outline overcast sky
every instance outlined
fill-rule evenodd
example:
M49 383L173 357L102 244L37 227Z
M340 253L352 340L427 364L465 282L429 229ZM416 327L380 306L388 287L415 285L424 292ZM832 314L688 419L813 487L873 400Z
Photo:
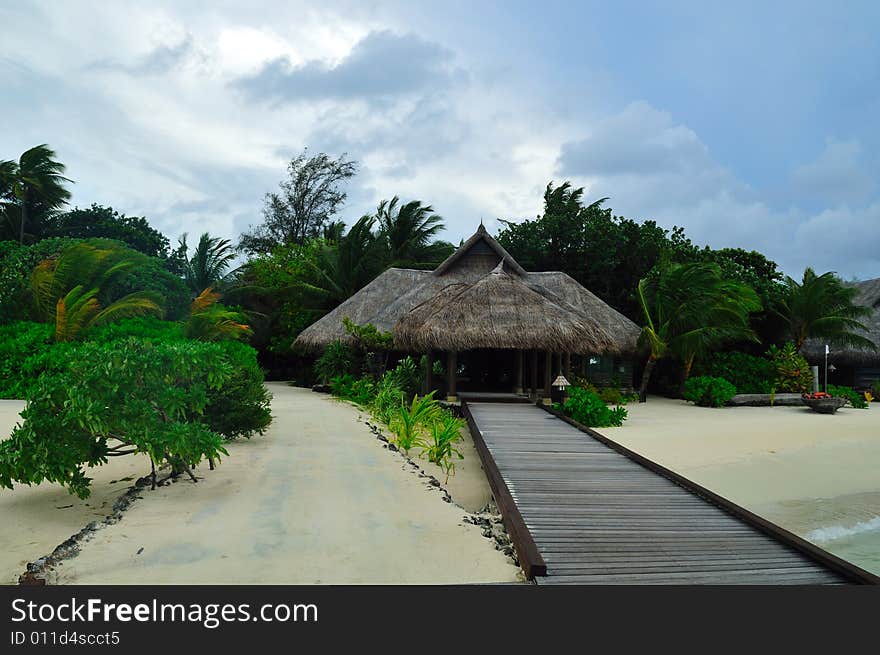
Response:
M147 218L168 236L206 231L233 238L260 218L261 198L283 178L286 162L304 147L336 155L345 152L362 164L341 217L351 222L392 194L431 203L447 222L445 238L454 241L471 234L482 218L493 232L499 218L518 220L538 214L546 182L569 180L587 188L587 200L607 196L616 214L684 227L695 242L762 250L793 275L807 265L863 278L880 276L880 38L880 4L873 2L710 3L640 2L253 2L16 2L0 2L0 159L15 158L28 147L45 142L55 149L74 180L73 203L83 207L95 202Z

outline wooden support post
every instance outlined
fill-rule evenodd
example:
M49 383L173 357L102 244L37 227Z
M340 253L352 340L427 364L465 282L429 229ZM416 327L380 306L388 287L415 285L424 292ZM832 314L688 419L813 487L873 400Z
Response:
M530 374L531 382L531 390L530 397L535 400L537 400L538 394L538 351L534 348L531 352Z
M517 371L515 391L516 394L521 395L523 394L523 351L518 349L516 352L517 362Z
M571 353L566 353L565 355L564 376L571 382Z
M551 394L551 389L553 361L553 353L548 350L545 356L544 385L544 389L542 401L544 405L552 405Z
M433 353L429 349L426 354L426 365L423 394L427 394L431 392L433 388Z
M456 387L457 359L457 351L449 351L447 355L447 402L457 402Z

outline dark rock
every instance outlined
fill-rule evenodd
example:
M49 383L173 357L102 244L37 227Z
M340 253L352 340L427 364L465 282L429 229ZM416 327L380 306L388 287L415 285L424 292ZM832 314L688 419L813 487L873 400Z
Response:
M388 447L388 449L394 452L398 452L400 450L394 444L390 444L390 442L387 447Z

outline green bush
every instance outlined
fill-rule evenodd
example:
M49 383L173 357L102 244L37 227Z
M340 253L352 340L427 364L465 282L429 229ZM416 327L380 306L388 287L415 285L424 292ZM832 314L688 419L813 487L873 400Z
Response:
M798 353L793 343L788 342L781 348L772 345L766 353L772 364L775 378L775 392L780 393L806 393L812 391L813 377L810 368L805 358Z
M233 367L219 345L180 341L168 343L126 339L105 343L86 343L75 345L63 369L43 373L36 382L23 412L24 424L15 428L10 438L0 443L0 486L11 488L13 483L37 484L45 480L61 484L83 499L90 493L86 467L105 464L109 457L146 453L157 466L167 462L175 472L187 472L204 459L215 460L227 452L223 447L223 436L209 428L204 419L211 392L222 388L233 374Z
M596 392L582 387L570 387L567 399L560 409L577 422L589 427L598 427L621 426L627 415L627 410L622 407L609 408Z
M874 402L880 402L880 379L874 382L872 389L873 389L872 394L874 398Z
M317 378L322 384L329 384L333 378L348 375L353 375L357 370L355 349L347 343L339 341L329 343L314 365L314 371Z
M396 385L403 391L407 399L411 398L419 391L422 373L420 368L412 357L408 356L399 361L396 367L385 375L391 376Z
M688 379L685 383L683 393L683 398L700 406L713 407L723 407L737 393L737 389L729 382L723 378L707 376L697 376Z
M699 375L722 378L728 381L736 388L738 393L753 394L768 394L773 391L776 375L775 367L769 359L751 355L746 353L734 351L735 352L717 352L712 354L707 361L701 364L698 369Z
M419 444L422 449L420 455L425 454L428 460L438 465L444 472L446 476L445 483L447 483L450 475L454 475L455 467L454 459L464 459L462 452L455 445L462 440L460 430L466 425L465 421L445 410L440 413L438 418L430 424L427 436Z
M34 380L32 376L24 376L22 373L27 360L49 349L53 343L53 328L49 324L21 321L0 326L0 398L11 399L24 399Z
M433 397L433 392L423 396L415 395L409 405L403 404L393 416L389 426L395 436L395 444L407 454L413 446L421 444L423 435L430 429L432 424L440 420L443 411L438 402Z
M845 386L827 385L827 392L831 395L836 397L845 398L853 408L868 409L868 404L863 394L856 391L850 387Z
M164 320L154 316L128 318L91 329L84 334L84 338L89 341L102 342L107 342L130 337L136 337L140 339L163 340L167 341L184 339L183 326L180 322Z
M226 439L249 438L255 434L262 434L271 422L271 396L264 386L264 375L257 362L257 352L251 347L235 340L216 343L225 359L232 367L231 375L218 387L210 389L208 393L208 400L202 420L210 429L223 435Z

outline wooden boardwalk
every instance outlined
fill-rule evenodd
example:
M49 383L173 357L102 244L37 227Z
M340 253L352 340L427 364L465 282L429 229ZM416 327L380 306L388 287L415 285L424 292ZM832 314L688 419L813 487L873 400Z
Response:
M830 555L811 553L786 540L757 521L733 513L654 470L538 407L522 404L466 403L465 412L502 514L526 573L540 584L830 584L872 581L858 578L861 570Z

